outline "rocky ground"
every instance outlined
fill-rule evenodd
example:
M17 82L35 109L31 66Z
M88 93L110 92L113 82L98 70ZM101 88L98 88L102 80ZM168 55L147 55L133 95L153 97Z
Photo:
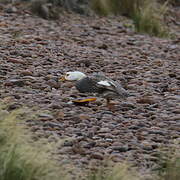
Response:
M37 137L46 137L50 142L59 139L68 139L57 150L57 158L65 163L71 162L78 167L87 167L91 164L97 164L104 159L109 158L116 162L127 160L134 163L143 169L149 167L153 166L157 159L157 149L162 146L173 146L174 140L179 140L180 131L179 127L180 111L180 45L180 37L173 40L167 39L162 39L136 33L128 25L128 21L121 17L113 18L86 17L73 14L67 14L61 15L59 20L53 21L49 21L33 16L28 10L11 9L12 11L7 10L4 5L0 9L0 98L11 102L8 111L22 106L35 107L41 111L37 120L30 119L27 123L30 128ZM78 70L90 75L94 72L102 71L109 77L122 83L127 90L135 95L124 100L116 100L115 111L110 111L106 106L103 100L99 99L95 102L90 103L89 106L78 106L68 103L72 99L80 96L74 87L72 83L63 83L58 81L59 77L67 71L73 71Z

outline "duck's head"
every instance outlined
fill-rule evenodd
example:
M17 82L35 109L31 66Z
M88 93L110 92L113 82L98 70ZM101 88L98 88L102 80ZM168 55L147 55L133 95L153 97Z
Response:
M73 72L66 72L65 75L64 75L59 79L62 81L75 81L80 80L85 77L87 76L83 73L79 71L75 71Z

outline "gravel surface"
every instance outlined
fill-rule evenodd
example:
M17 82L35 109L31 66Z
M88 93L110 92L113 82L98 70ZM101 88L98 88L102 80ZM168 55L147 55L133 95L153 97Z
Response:
M27 10L21 11L17 8L15 12L6 12L4 5L0 9L0 99L11 99L11 104L8 110L12 110L22 106L35 107L40 111L38 120L34 121L33 119L27 122L30 128L37 137L44 137L51 141L55 141L58 139L66 139L63 144L57 150L57 158L64 163L72 162L78 167L88 167L91 163L97 164L103 160L110 157L115 163L126 159L142 168L151 167L156 161L157 149L163 145L168 147L173 145L174 140L179 140L180 130L180 82L180 38L173 40L156 38L136 33L131 29L123 25L129 21L121 17L111 18L85 17L73 14L63 14L58 21L48 21L32 15ZM115 100L115 106L113 112L107 108L103 99L99 99L95 102L90 103L88 106L77 106L69 103L73 98L82 97L70 82L66 83L62 83L58 80L64 72L78 70L90 75L94 72L102 71L109 77L122 83L125 89L135 95L124 100Z

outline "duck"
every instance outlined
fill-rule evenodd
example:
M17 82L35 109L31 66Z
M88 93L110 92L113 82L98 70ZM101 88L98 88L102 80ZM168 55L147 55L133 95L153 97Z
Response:
M90 76L88 76L82 72L78 71L73 71L69 72L66 72L60 79L60 81L75 81L75 86L77 90L81 93L94 93L98 96L102 97L102 98L106 99L107 105L108 106L110 105L110 101L117 98L124 99L128 97L129 95L128 91L124 89L120 83L111 79L104 75L105 74L101 72L97 73L94 73Z

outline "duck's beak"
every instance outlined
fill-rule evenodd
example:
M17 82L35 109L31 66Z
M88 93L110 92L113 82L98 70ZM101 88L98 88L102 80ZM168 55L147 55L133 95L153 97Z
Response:
M66 79L64 75L62 77L61 76L59 80L62 82L66 81Z

